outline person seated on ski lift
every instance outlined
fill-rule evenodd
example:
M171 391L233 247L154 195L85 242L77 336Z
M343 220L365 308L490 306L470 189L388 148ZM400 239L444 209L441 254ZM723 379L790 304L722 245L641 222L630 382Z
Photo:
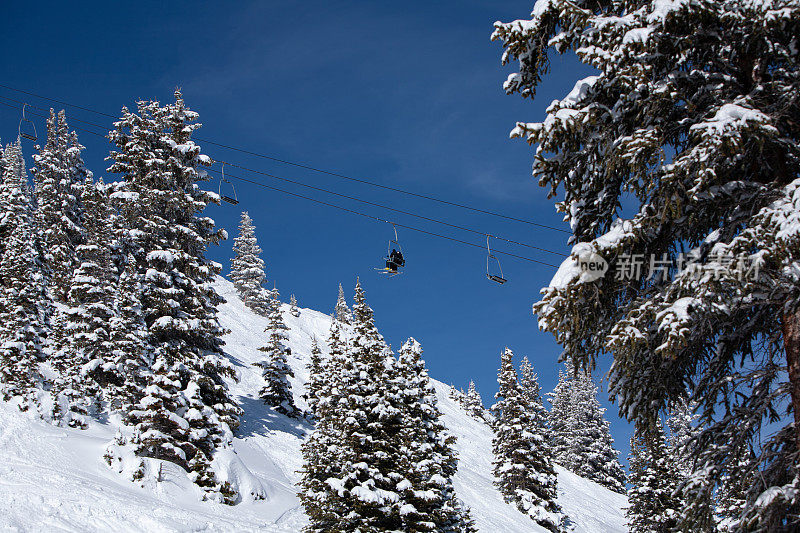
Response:
M397 268L404 266L405 262L402 253L393 248L391 253L387 259L386 264L386 268L392 272L397 272Z

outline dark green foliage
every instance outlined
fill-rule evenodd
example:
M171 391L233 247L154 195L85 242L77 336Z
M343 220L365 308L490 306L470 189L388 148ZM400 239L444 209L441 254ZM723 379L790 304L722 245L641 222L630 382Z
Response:
M555 54L573 52L597 74L578 81L568 97L551 103L544 121L518 125L511 133L536 147L534 176L562 200L556 206L572 229L573 254L535 308L542 328L552 332L580 367L592 368L599 353L614 355L608 387L623 416L647 427L688 391L698 403L703 429L690 453L712 487L739 465L731 459L749 447L759 452L747 469L761 471L742 510L753 530L797 529L800 518L800 477L797 466L799 428L792 424L800 420L800 375L787 387L786 359L799 359L798 346L790 350L786 331L798 330L800 302L800 131L798 89L800 82L800 5L794 0L701 0L682 2L646 0L552 0L538 3L531 20L496 24L493 38L503 41L505 62L519 60L519 70L505 82L506 93L533 97ZM609 274L590 280L576 268L576 257L597 254L610 264ZM641 276L624 276L623 266L639 259ZM793 409L784 409L791 392ZM761 431L767 425L784 429Z

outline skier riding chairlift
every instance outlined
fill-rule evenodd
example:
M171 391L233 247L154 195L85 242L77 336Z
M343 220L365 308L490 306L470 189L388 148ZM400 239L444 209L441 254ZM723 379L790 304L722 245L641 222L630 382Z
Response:
M405 261L401 252L393 248L392 251L386 261L386 269L393 273L397 273L398 268L405 266Z

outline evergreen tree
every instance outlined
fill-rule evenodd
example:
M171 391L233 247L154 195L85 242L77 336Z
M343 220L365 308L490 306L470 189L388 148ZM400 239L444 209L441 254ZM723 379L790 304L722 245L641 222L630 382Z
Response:
M719 518L716 531L727 533L739 533L747 530L742 520L743 512L747 505L747 492L749 488L756 486L755 479L757 472L753 467L756 463L755 456L751 450L743 450L740 456L735 458L735 466L730 469L730 473L723 474L720 478L719 489L716 495L716 513Z
M114 287L116 280L112 258L112 245L111 210L102 183L95 185L89 176L81 188L83 205L85 209L85 231L82 244L78 244L75 250L78 265L73 274L65 304L57 318L54 330L57 349L51 361L60 374L54 381L51 391L56 397L59 414L69 425L85 427L85 416L100 405L103 389L112 386L121 386L123 382L113 360L110 324L114 314Z
M299 412L294 402L288 378L294 376L293 372L287 361L287 354L289 350L284 344L287 339L285 332L288 328L284 322L280 307L279 294L276 288L269 292L270 300L269 324L266 331L269 335L267 345L258 349L266 354L265 360L254 364L262 369L262 374L265 384L259 394L264 403L274 408L278 411L288 416L297 416Z
M547 394L551 403L551 408L548 413L548 443L555 461L566 468L570 468L567 464L568 458L571 454L573 436L575 432L576 417L574 410L573 394L574 382L574 369L570 359L566 359L566 369L559 370L559 380L553 392Z
M352 320L352 314L346 302L343 289L341 283L339 285L339 290L337 302L334 310L335 318L343 324L350 324Z
M499 415L495 423L495 435L493 441L495 483L508 502L513 502L520 510L546 529L556 532L562 527L564 516L556 501L557 478L550 453L543 435L533 431L536 424L525 402L523 390L519 383L513 361L513 352L507 347L501 355L501 366L498 376L499 390L496 395Z
M33 225L31 201L30 197L27 193L27 174L20 139L16 143L7 145L3 153L2 164L3 172L0 193L0 258L4 253L6 248L21 219L25 218L28 224ZM0 283L4 283L1 278Z
M538 382L538 375L533 371L533 367L526 355L523 358L520 364L519 380L525 400L527 404L542 404L541 393L541 389Z
M114 315L109 322L112 359L115 371L122 379L110 380L105 390L110 410L125 414L131 411L134 404L141 400L146 378L145 369L149 368L152 361L141 305L142 288L136 273L135 258L130 254L125 262L114 293Z
M404 461L408 466L405 477L396 485L400 493L399 511L402 518L402 531L417 532L458 532L477 531L467 509L457 497L451 479L456 474L458 458L454 448L455 437L447 435L437 403L435 392L425 367L420 344L411 337L402 347L398 360L396 378L403 416L401 436L403 440Z
M577 418L572 449L566 466L582 477L592 480L618 493L625 493L625 474L617 458L619 453L613 446L614 441L611 436L609 422L604 418L605 409L601 407L597 397L598 390L589 373L579 369L575 378L573 402L574 406L573 412Z
M713 502L716 498L714 494L714 483L709 481L705 472L695 471L693 459L690 452L700 431L696 424L695 404L684 399L672 406L666 422L669 430L667 441L667 448L670 460L680 484L676 495L682 510L679 526L699 532L712 532L716 530L714 516Z
M293 293L290 298L290 312L293 316L298 317L300 316L300 312L298 308L297 307L297 302L296 298Z
M341 461L344 456L342 445L342 421L336 408L344 392L340 382L341 372L348 350L342 339L340 323L333 318L328 339L330 349L326 373L313 373L311 384L309 402L315 421L315 428L312 434L301 446L304 461L299 495L306 513L310 519L310 523L305 530L311 532L321 532L336 531L340 518L346 511L335 499L328 481L341 475Z
M156 101L139 101L135 113L125 108L109 137L116 148L108 157L112 162L109 171L120 175L122 179L111 196L126 224L126 246L133 254L137 279L141 286L141 310L147 333L148 350L152 356L152 365L144 377L145 393L128 413L127 421L135 426L134 444L138 455L171 461L187 469L196 483L205 489L210 497L230 503L235 497L228 486L217 481L211 467L211 459L218 448L228 446L241 411L229 393L223 377L235 377L233 366L222 358L222 329L218 323L216 307L222 300L210 283L221 267L204 256L207 245L218 243L225 233L215 227L213 220L200 215L209 202L219 201L215 194L202 190L197 183L208 179L203 167L212 162L190 138L198 127L197 114L186 107L180 92L175 91L175 103L162 106Z
M543 404L541 393L541 388L538 381L538 376L534 371L532 366L527 357L523 357L520 366L519 382L521 394L520 401L528 419L530 424L529 429L533 436L534 441L540 443L546 448L549 435L548 420L548 413ZM552 459L552 454L548 449L548 456Z
M309 362L307 366L309 377L306 387L306 392L304 396L309 407L310 413L314 416L320 392L324 385L324 381L327 377L325 374L325 361L323 360L322 353L317 342L316 338L312 338L312 342Z
M49 273L52 293L56 300L66 302L75 269L80 266L77 248L84 240L86 230L84 226L84 207L82 203L83 189L87 182L91 183L92 173L86 169L81 156L84 147L78 142L77 133L69 131L64 110L60 111L57 116L52 108L46 122L47 136L45 144L34 157L35 165L32 172L36 180L36 193L44 252L44 264Z
M255 233L255 227L247 211L242 213L239 229L239 236L234 239L234 256L231 260L231 267L230 278L242 301L258 315L265 316L269 315L269 296L264 287L266 278L264 270L264 262L261 258L262 249L258 245Z
M407 461L400 448L403 414L400 393L396 385L397 370L394 358L388 350L375 326L373 314L366 302L363 289L357 282L353 312L354 336L341 361L332 361L332 365L338 369L331 395L334 404L332 409L322 411L315 433L304 448L305 458L302 501L311 522L306 531L391 531L400 529L403 523L401 493L405 485L397 486L405 478Z
M579 366L590 368L599 353L613 354L609 389L623 415L646 424L687 392L687 383L698 384L693 396L700 404L705 447L692 449L698 468L721 476L731 462L732 440L757 441L762 474L744 512L766 528L790 518L786 528L800 525L800 477L795 456L800 446L800 232L796 214L800 208L800 127L795 87L800 83L800 60L795 39L800 31L800 4L792 1L706 0L688 2L552 0L537 2L531 20L495 24L494 38L504 42L504 62L519 60L519 71L506 80L505 91L532 98L554 54L573 52L597 73L579 81L565 98L552 102L542 123L519 124L511 134L537 146L533 174L554 195L563 190L563 200L556 205L572 228L573 253L536 306L542 328L553 332L568 353L579 354ZM610 275L586 276L575 261L594 253L608 261ZM761 431L786 404L792 406L779 431ZM716 406L731 404L730 416L716 417Z
M0 264L0 393L5 401L18 396L20 409L28 409L34 400L35 390L43 381L37 365L44 359L43 344L48 329L47 318L50 306L47 294L47 287L35 247L35 237L26 176L19 140L16 144L7 146L4 152L3 178L0 188L0 231L4 248Z
M547 417L550 428L548 434L556 460L560 465L581 476L594 481L618 493L625 493L625 474L617 458L619 452L614 448L609 423L604 417L605 409L601 407L597 397L598 389L589 373L575 368L568 359L566 370L559 373L559 382L551 395L552 408Z
M681 509L680 500L672 495L679 482L679 478L670 462L670 458L666 447L664 433L660 421L656 421L653 425L645 430L638 426L631 440L631 455L629 459L630 470L628 496L629 506L626 512L630 533L668 533L676 530Z
M475 419L482 421L486 421L486 414L480 394L472 380L471 379L466 395L464 395L464 401L463 406L466 412Z

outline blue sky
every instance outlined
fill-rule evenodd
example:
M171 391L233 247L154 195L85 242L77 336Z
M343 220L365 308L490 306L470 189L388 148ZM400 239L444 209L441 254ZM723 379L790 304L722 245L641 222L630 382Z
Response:
M513 68L500 65L501 45L489 41L493 21L527 17L533 0L498 2L464 0L457 2L79 2L38 2L35 14L21 3L6 5L0 31L2 83L112 113L140 98L169 100L176 85L203 122L200 137L489 210L567 229L550 201L530 176L533 148L507 136L516 121L540 121L549 102L569 92L575 80L591 72L571 58L554 61L551 73L533 101L505 95L501 85ZM294 292L301 306L330 311L341 281L349 294L359 275L383 335L396 348L410 335L421 341L432 376L460 387L475 379L487 405L492 402L500 351L506 346L532 360L546 392L557 382L559 348L550 335L539 331L530 306L555 272L552 268L500 256L508 283L502 287L486 280L484 251L402 229L398 230L407 260L407 274L386 280L376 272L392 232L391 226L249 185L236 183L241 206L211 207L210 214L234 236L241 209L248 210L256 223L270 281L276 281L285 300ZM216 160L225 160L567 254L566 234L467 211L358 184L206 145L204 151ZM315 192L309 195L404 223L483 245L481 237ZM81 133L87 163L97 176L114 179L105 172L108 146L103 139ZM630 427L603 398L622 460L626 459ZM0 137L6 143L16 136L18 112L0 105ZM558 265L559 257L510 244L497 248ZM209 252L228 269L232 239ZM110 119L68 108L68 116L110 125ZM0 88L0 96L22 99L43 107L51 104ZM306 190L258 176L251 178L308 195Z

